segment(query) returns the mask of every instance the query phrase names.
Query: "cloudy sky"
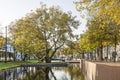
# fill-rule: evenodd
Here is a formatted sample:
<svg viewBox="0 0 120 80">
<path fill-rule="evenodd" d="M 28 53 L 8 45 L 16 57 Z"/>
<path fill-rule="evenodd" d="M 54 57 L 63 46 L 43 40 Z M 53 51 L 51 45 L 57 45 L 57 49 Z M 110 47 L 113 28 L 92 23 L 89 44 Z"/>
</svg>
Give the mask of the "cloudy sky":
<svg viewBox="0 0 120 80">
<path fill-rule="evenodd" d="M 40 7 L 40 2 L 42 2 L 48 6 L 48 7 L 53 5 L 57 5 L 55 6 L 59 5 L 63 11 L 72 11 L 72 14 L 75 16 L 77 16 L 77 19 L 82 23 L 79 27 L 79 28 L 76 32 L 76 33 L 80 33 L 84 30 L 85 30 L 84 26 L 85 27 L 86 20 L 80 18 L 80 14 L 76 9 L 74 4 L 73 3 L 74 0 L 0 0 L 0 31 L 6 26 L 10 24 L 10 22 L 15 21 L 13 20 L 18 19 L 22 17 L 23 17 L 32 10 L 34 11 L 35 9 Z"/>
</svg>

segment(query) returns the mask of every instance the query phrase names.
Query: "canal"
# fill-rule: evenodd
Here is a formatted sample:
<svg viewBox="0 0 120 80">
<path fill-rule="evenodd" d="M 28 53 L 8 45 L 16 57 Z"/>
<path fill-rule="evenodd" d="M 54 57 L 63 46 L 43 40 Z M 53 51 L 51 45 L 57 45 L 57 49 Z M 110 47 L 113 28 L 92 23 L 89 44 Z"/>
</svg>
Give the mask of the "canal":
<svg viewBox="0 0 120 80">
<path fill-rule="evenodd" d="M 68 66 L 60 67 L 62 66 L 57 67 L 59 66 L 55 67 L 21 67 L 13 68 L 8 70 L 4 70 L 0 71 L 0 80 L 83 80 L 83 77 L 79 64 L 69 64 Z"/>
</svg>

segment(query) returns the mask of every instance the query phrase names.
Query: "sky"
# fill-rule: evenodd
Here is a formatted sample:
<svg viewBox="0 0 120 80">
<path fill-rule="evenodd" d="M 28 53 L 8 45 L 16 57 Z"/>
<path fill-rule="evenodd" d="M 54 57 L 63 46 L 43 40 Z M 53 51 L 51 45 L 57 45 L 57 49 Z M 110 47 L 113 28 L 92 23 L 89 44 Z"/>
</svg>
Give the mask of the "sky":
<svg viewBox="0 0 120 80">
<path fill-rule="evenodd" d="M 32 10 L 34 11 L 35 9 L 40 7 L 40 2 L 42 2 L 48 6 L 49 7 L 54 5 L 55 6 L 59 5 L 62 10 L 66 12 L 69 11 L 71 11 L 73 16 L 77 16 L 77 18 L 81 23 L 81 25 L 80 25 L 78 30 L 75 31 L 76 34 L 78 34 L 82 33 L 85 29 L 86 20 L 81 18 L 80 17 L 80 13 L 76 10 L 75 5 L 74 3 L 73 5 L 73 1 L 75 0 L 0 0 L 0 31 L 2 30 L 4 33 L 5 26 L 9 25 L 11 22 L 17 20 L 15 19 L 19 19 L 23 17 Z"/>
</svg>

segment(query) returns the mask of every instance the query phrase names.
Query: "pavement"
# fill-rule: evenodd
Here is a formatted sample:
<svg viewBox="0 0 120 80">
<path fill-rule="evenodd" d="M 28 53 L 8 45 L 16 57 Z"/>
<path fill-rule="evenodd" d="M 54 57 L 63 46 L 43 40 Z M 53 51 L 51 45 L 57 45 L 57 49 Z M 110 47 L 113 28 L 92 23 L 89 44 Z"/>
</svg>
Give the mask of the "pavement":
<svg viewBox="0 0 120 80">
<path fill-rule="evenodd" d="M 119 66 L 120 68 L 120 62 L 95 62 L 93 63 L 100 64 L 111 66 Z"/>
</svg>

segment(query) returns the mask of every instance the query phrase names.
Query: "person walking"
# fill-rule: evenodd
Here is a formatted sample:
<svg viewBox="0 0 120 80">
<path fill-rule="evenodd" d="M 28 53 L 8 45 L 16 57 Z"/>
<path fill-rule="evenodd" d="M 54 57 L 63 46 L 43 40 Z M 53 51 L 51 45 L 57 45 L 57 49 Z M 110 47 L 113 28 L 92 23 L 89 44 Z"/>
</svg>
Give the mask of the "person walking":
<svg viewBox="0 0 120 80">
<path fill-rule="evenodd" d="M 116 62 L 116 60 L 117 52 L 115 51 L 113 51 L 112 56 L 114 62 Z"/>
</svg>

